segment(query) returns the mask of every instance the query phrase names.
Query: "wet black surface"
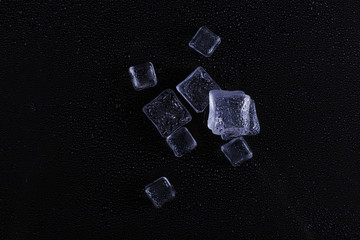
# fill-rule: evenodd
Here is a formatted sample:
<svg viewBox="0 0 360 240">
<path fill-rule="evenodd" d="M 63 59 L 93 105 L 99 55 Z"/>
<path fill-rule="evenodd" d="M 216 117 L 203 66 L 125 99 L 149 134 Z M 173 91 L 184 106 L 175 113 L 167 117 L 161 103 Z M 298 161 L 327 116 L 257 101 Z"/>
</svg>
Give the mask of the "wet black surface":
<svg viewBox="0 0 360 240">
<path fill-rule="evenodd" d="M 360 202 L 359 151 L 360 134 L 359 71 L 359 2 L 331 4 L 324 1 L 242 1 L 236 4 L 231 1 L 208 4 L 192 3 L 147 2 L 140 4 L 111 3 L 91 4 L 28 3 L 24 4 L 0 2 L 1 54 L 0 83 L 1 111 L 0 178 L 1 234 L 3 239 L 182 239 L 192 238 L 215 239 L 359 239 Z M 178 96 L 193 116 L 192 122 L 186 125 L 198 142 L 197 149 L 182 158 L 176 158 L 156 129 L 141 111 L 142 107 L 165 89 L 173 88 L 200 64 L 224 90 L 243 90 L 256 101 L 261 128 L 261 135 L 246 138 L 255 155 L 252 160 L 237 168 L 232 167 L 220 150 L 223 141 L 206 128 L 206 114 L 196 114 L 182 97 Z M 160 210 L 154 208 L 144 193 L 143 186 L 164 175 L 169 179 L 177 193 L 176 199 Z M 186 45 L 199 27 L 204 25 L 221 37 L 222 42 L 211 58 L 205 58 Z M 127 67 L 148 61 L 153 62 L 159 80 L 156 87 L 137 92 L 132 87 Z"/>
</svg>

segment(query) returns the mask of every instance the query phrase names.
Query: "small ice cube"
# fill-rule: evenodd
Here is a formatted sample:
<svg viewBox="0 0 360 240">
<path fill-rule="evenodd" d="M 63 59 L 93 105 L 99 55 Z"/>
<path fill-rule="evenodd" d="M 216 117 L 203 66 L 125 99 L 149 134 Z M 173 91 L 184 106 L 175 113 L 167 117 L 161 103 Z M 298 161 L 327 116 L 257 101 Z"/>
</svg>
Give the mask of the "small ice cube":
<svg viewBox="0 0 360 240">
<path fill-rule="evenodd" d="M 208 128 L 216 135 L 226 135 L 234 137 L 237 136 L 245 135 L 249 134 L 250 118 L 249 114 L 250 104 L 251 97 L 240 91 L 211 90 L 209 94 L 209 105 Z"/>
<path fill-rule="evenodd" d="M 238 166 L 242 163 L 252 158 L 253 154 L 244 138 L 242 137 L 238 137 L 225 144 L 221 146 L 221 151 L 223 152 L 230 162 L 234 167 Z"/>
<path fill-rule="evenodd" d="M 175 156 L 177 157 L 181 157 L 192 150 L 197 146 L 197 143 L 191 134 L 186 127 L 182 127 L 167 137 L 166 141 L 169 146 L 173 151 Z"/>
<path fill-rule="evenodd" d="M 153 64 L 151 62 L 147 62 L 147 63 L 134 66 L 130 67 L 129 70 L 130 75 L 132 84 L 135 90 L 138 91 L 148 88 L 153 87 L 157 84 L 157 79 L 154 68 Z"/>
<path fill-rule="evenodd" d="M 176 130 L 191 121 L 192 119 L 191 115 L 185 107 L 180 101 L 172 89 L 167 89 L 161 93 L 153 100 L 149 103 L 143 107 L 143 111 L 150 120 L 155 126 L 163 138 L 168 136 Z"/>
<path fill-rule="evenodd" d="M 162 177 L 149 184 L 145 187 L 145 192 L 156 208 L 161 208 L 165 203 L 170 201 L 175 198 L 175 191 L 173 187 L 169 181 L 166 177 Z"/>
<path fill-rule="evenodd" d="M 193 108 L 197 113 L 203 112 L 209 103 L 209 90 L 221 89 L 219 86 L 204 69 L 200 66 L 195 69 L 185 80 L 178 84 L 176 88 L 180 93 L 187 101 Z"/>
<path fill-rule="evenodd" d="M 220 37 L 215 34 L 208 29 L 208 28 L 204 26 L 199 28 L 199 29 L 195 35 L 189 43 L 189 46 L 201 54 L 206 57 L 210 57 L 213 53 L 220 43 L 221 41 Z"/>
</svg>

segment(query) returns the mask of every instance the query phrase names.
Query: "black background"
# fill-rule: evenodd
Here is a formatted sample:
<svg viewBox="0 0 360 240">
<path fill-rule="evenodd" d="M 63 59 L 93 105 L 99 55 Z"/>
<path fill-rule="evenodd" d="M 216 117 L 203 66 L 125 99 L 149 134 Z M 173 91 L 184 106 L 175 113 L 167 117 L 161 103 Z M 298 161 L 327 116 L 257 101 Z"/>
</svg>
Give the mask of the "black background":
<svg viewBox="0 0 360 240">
<path fill-rule="evenodd" d="M 1 238 L 6 239 L 201 239 L 359 239 L 360 201 L 359 153 L 360 119 L 359 111 L 360 69 L 359 1 L 340 1 L 336 4 L 323 1 L 244 1 L 212 2 L 211 3 L 162 1 L 85 3 L 11 3 L 0 2 L 0 75 L 1 119 L 0 172 Z M 253 159 L 238 168 L 233 168 L 220 151 L 223 141 L 206 128 L 206 114 L 196 114 L 178 93 L 180 99 L 188 108 L 194 118 L 187 126 L 198 142 L 198 147 L 184 158 L 176 158 L 151 123 L 141 111 L 142 107 L 167 87 L 175 90 L 175 86 L 201 64 L 224 90 L 245 90 L 256 102 L 261 128 L 261 135 L 246 138 L 254 153 Z M 162 209 L 155 209 L 145 195 L 143 187 L 164 174 L 177 190 L 177 198 Z M 201 56 L 187 45 L 199 27 L 205 25 L 223 39 L 211 59 Z M 132 87 L 127 67 L 148 61 L 153 62 L 159 80 L 156 87 L 137 92 Z"/>
</svg>

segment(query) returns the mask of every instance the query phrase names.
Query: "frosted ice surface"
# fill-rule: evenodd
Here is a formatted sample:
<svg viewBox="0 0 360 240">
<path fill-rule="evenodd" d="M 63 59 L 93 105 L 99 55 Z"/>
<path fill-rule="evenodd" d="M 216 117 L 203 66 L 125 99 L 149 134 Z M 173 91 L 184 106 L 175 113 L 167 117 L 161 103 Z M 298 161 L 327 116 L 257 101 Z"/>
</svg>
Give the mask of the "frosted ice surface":
<svg viewBox="0 0 360 240">
<path fill-rule="evenodd" d="M 163 138 L 168 136 L 176 130 L 191 121 L 192 119 L 191 115 L 185 107 L 180 101 L 173 90 L 167 89 L 161 93 L 153 100 L 149 103 L 143 107 L 143 111 L 155 126 Z"/>
<path fill-rule="evenodd" d="M 247 135 L 256 135 L 260 133 L 260 126 L 256 111 L 255 103 L 254 100 L 251 99 L 249 111 L 250 123 L 249 127 L 249 131 Z M 240 136 L 235 132 L 229 132 L 223 131 L 225 132 L 221 133 L 221 138 L 224 140 L 229 140 L 235 137 Z"/>
<path fill-rule="evenodd" d="M 174 199 L 175 197 L 175 192 L 174 188 L 166 177 L 162 177 L 149 184 L 145 187 L 145 192 L 156 208 L 160 208 L 166 203 Z"/>
<path fill-rule="evenodd" d="M 251 98 L 242 91 L 211 90 L 209 94 L 209 106 L 208 127 L 214 134 L 228 136 L 228 138 L 237 136 L 246 135 L 249 133 L 250 121 L 250 117 L 249 113 Z"/>
<path fill-rule="evenodd" d="M 203 112 L 209 103 L 209 90 L 221 89 L 219 86 L 204 69 L 200 66 L 193 71 L 185 80 L 178 84 L 176 88 L 180 93 L 184 97 L 197 113 Z"/>
</svg>

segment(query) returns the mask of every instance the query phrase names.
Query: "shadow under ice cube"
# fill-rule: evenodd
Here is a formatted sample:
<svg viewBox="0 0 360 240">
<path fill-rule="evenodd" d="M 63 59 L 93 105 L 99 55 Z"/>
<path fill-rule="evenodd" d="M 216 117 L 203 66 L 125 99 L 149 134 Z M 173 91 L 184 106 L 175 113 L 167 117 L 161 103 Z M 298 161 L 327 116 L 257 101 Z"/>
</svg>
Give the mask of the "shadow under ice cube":
<svg viewBox="0 0 360 240">
<path fill-rule="evenodd" d="M 174 188 L 166 177 L 162 177 L 149 184 L 145 187 L 145 192 L 156 208 L 160 208 L 166 203 L 174 199 L 175 197 L 176 192 L 175 192 Z"/>
</svg>

